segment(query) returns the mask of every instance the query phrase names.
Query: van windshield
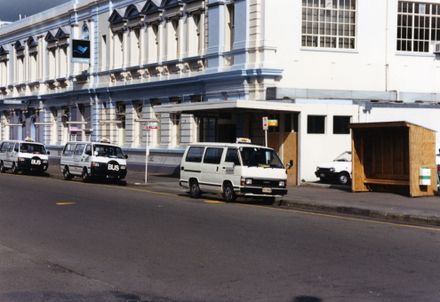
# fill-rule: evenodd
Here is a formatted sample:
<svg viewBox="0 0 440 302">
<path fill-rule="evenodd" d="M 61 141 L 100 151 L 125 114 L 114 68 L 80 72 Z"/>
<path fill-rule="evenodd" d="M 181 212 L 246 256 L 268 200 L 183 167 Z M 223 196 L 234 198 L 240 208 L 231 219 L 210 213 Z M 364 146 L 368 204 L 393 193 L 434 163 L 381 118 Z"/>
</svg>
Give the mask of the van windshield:
<svg viewBox="0 0 440 302">
<path fill-rule="evenodd" d="M 241 157 L 243 162 L 243 166 L 253 167 L 274 168 L 284 168 L 283 164 L 274 150 L 270 149 L 255 147 L 241 147 L 240 150 Z"/>
<path fill-rule="evenodd" d="M 44 146 L 39 144 L 27 143 L 22 143 L 20 147 L 20 152 L 24 153 L 41 154 L 45 154 L 47 153 Z"/>
<path fill-rule="evenodd" d="M 124 158 L 124 155 L 121 148 L 120 147 L 104 145 L 95 145 L 94 147 L 94 151 L 97 152 L 97 156 L 107 157 L 114 158 Z"/>
</svg>

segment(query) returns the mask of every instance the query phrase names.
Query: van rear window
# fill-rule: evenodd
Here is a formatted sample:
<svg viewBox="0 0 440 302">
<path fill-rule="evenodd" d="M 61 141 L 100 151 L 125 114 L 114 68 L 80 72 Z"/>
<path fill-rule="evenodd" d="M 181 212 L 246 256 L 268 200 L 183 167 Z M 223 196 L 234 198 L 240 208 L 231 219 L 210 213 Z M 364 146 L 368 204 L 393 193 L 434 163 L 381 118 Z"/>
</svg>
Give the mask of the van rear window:
<svg viewBox="0 0 440 302">
<path fill-rule="evenodd" d="M 186 159 L 187 162 L 201 162 L 202 160 L 203 153 L 204 149 L 204 147 L 190 147 L 187 154 Z"/>
</svg>

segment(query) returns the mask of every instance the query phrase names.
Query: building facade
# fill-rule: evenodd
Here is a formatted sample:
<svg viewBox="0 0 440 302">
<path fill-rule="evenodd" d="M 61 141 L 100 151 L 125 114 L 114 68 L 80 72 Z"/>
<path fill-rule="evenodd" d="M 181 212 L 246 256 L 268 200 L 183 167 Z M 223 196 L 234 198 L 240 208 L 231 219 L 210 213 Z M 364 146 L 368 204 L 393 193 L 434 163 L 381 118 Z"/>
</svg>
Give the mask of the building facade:
<svg viewBox="0 0 440 302">
<path fill-rule="evenodd" d="M 266 143 L 261 121 L 263 116 L 279 120 L 278 126 L 269 128 L 269 144 L 278 149 L 284 161 L 293 160 L 292 183 L 314 179 L 314 168 L 319 162 L 330 160 L 350 147 L 349 122 L 405 120 L 438 130 L 440 125 L 436 118 L 440 108 L 440 46 L 440 1 L 359 0 L 120 0 L 75 0 L 0 28 L 0 140 L 30 137 L 58 151 L 67 140 L 97 140 L 105 138 L 122 146 L 136 160 L 141 161 L 148 130 L 148 142 L 152 149 L 152 164 L 173 169 L 177 166 L 184 147 L 191 142 L 204 141 L 232 142 L 238 137 L 249 137 L 257 144 Z M 72 61 L 74 40 L 90 41 L 90 61 L 83 63 Z M 147 130 L 146 120 L 156 120 L 159 126 Z"/>
</svg>

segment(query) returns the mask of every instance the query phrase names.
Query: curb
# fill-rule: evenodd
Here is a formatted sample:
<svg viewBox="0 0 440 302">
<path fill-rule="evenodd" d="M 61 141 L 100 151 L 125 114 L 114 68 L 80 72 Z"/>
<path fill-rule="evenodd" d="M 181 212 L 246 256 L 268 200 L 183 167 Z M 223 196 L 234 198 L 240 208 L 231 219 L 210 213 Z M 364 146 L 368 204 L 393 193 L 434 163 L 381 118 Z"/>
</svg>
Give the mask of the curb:
<svg viewBox="0 0 440 302">
<path fill-rule="evenodd" d="M 425 216 L 406 214 L 391 213 L 378 210 L 372 210 L 364 208 L 360 208 L 347 206 L 334 206 L 319 204 L 311 204 L 303 201 L 295 200 L 282 200 L 277 205 L 283 208 L 291 209 L 326 214 L 348 215 L 349 216 L 360 217 L 400 224 L 414 225 L 419 226 L 433 226 L 440 227 L 440 216 Z"/>
</svg>

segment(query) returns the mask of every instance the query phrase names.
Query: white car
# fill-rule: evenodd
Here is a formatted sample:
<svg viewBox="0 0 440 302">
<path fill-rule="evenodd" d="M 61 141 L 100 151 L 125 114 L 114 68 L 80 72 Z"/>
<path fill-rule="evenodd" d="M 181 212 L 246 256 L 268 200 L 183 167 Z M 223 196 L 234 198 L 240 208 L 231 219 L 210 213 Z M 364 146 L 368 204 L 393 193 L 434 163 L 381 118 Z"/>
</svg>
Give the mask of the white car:
<svg viewBox="0 0 440 302">
<path fill-rule="evenodd" d="M 11 140 L 2 142 L 0 146 L 0 172 L 4 172 L 9 168 L 14 174 L 18 172 L 28 172 L 33 171 L 41 173 L 45 172 L 48 168 L 49 163 L 48 152 L 43 144 L 34 142 L 28 139 L 26 140 Z"/>
<path fill-rule="evenodd" d="M 316 169 L 315 174 L 322 182 L 332 181 L 336 181 L 342 185 L 346 185 L 351 182 L 352 164 L 352 160 L 351 151 L 346 151 L 335 158 L 332 162 L 320 164 Z"/>
<path fill-rule="evenodd" d="M 272 198 L 280 197 L 288 193 L 286 187 L 287 177 L 286 170 L 278 156 L 273 149 L 251 144 L 213 143 L 199 143 L 190 145 L 186 149 L 181 162 L 180 179 L 180 187 L 189 188 L 191 197 L 198 198 L 200 194 L 205 192 L 222 194 L 226 201 L 234 201 L 237 196 L 256 196 Z"/>
<path fill-rule="evenodd" d="M 63 175 L 64 179 L 69 180 L 76 176 L 81 177 L 84 183 L 92 178 L 101 178 L 108 179 L 108 178 L 120 180 L 125 178 L 127 173 L 127 165 L 126 161 L 127 157 L 122 151 L 120 147 L 112 144 L 102 142 L 68 142 L 65 146 L 62 153 L 60 161 L 60 169 Z"/>
</svg>

